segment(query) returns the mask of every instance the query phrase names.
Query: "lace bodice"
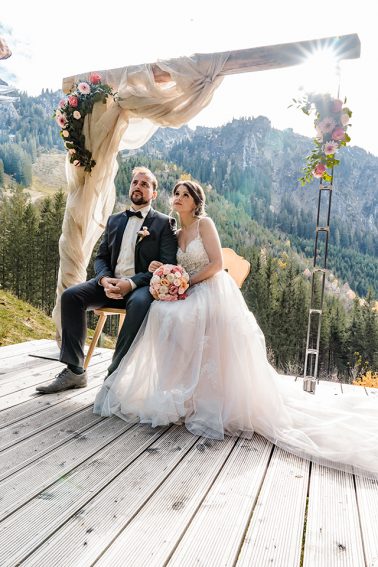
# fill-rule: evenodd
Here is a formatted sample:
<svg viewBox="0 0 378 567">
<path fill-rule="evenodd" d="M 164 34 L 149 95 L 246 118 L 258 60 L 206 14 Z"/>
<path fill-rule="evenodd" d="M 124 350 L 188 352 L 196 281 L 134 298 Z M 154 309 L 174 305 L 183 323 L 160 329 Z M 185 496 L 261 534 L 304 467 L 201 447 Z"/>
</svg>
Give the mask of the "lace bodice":
<svg viewBox="0 0 378 567">
<path fill-rule="evenodd" d="M 187 246 L 186 250 L 184 251 L 180 248 L 178 248 L 177 255 L 177 263 L 183 266 L 190 276 L 196 273 L 209 263 L 209 259 L 203 244 L 202 239 L 199 234 L 195 239 L 191 240 Z"/>
</svg>

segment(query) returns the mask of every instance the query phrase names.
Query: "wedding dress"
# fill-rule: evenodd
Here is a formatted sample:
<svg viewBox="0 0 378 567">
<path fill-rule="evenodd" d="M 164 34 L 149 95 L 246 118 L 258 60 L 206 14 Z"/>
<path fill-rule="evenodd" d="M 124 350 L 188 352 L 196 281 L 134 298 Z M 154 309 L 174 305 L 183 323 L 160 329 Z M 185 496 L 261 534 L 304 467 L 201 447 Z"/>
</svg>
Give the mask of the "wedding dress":
<svg viewBox="0 0 378 567">
<path fill-rule="evenodd" d="M 226 272 L 222 271 L 213 277 L 191 287 L 185 300 L 173 302 L 154 301 L 131 348 L 116 371 L 106 380 L 95 399 L 94 412 L 105 416 L 116 415 L 125 420 L 138 419 L 155 427 L 180 422 L 193 434 L 222 440 L 225 435 L 240 435 L 250 437 L 257 432 L 281 447 L 300 456 L 338 468 L 378 478 L 378 398 L 341 395 L 309 394 L 303 391 L 301 381 L 289 381 L 277 373 L 267 360 L 264 336 L 235 282 Z M 186 251 L 178 250 L 177 261 L 192 275 L 209 262 L 200 234 L 188 244 Z"/>
</svg>

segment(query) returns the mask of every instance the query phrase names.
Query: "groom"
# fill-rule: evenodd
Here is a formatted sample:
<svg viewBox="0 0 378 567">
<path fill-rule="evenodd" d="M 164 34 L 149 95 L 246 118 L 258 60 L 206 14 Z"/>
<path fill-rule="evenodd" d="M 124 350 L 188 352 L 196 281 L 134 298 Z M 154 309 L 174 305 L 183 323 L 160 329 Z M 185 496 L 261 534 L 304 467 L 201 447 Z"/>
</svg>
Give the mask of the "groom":
<svg viewBox="0 0 378 567">
<path fill-rule="evenodd" d="M 132 205 L 129 210 L 110 216 L 94 263 L 96 276 L 87 282 L 73 286 L 65 290 L 61 298 L 62 341 L 60 359 L 66 366 L 49 385 L 35 388 L 40 394 L 54 393 L 68 389 L 85 387 L 87 383 L 87 372 L 83 369 L 86 332 L 86 310 L 102 307 L 117 307 L 126 309 L 125 321 L 120 331 L 112 361 L 108 371 L 109 375 L 115 370 L 133 342 L 153 299 L 149 291 L 149 283 L 152 275 L 148 270 L 149 263 L 154 260 L 172 264 L 176 264 L 177 241 L 174 221 L 167 216 L 154 210 L 151 206 L 152 200 L 156 198 L 158 184 L 155 175 L 146 167 L 137 167 L 133 170 L 129 194 Z"/>
</svg>

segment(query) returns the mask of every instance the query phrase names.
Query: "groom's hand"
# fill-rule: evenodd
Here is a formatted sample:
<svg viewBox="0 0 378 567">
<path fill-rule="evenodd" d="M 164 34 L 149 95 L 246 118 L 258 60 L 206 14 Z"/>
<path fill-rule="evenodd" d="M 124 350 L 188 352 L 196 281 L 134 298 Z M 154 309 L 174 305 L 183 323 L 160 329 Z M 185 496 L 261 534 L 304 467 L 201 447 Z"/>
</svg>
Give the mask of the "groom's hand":
<svg viewBox="0 0 378 567">
<path fill-rule="evenodd" d="M 117 300 L 121 299 L 131 291 L 132 287 L 129 281 L 116 278 L 104 278 L 100 281 L 104 286 L 104 291 L 106 296 L 110 299 L 117 299 Z"/>
</svg>

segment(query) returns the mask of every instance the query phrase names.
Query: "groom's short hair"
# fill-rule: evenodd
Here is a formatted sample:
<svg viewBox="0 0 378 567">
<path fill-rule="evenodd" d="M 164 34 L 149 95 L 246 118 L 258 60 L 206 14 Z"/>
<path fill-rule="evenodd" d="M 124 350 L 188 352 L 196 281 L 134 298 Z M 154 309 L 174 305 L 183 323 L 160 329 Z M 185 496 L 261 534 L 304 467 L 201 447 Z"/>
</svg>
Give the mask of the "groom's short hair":
<svg viewBox="0 0 378 567">
<path fill-rule="evenodd" d="M 140 173 L 144 174 L 150 178 L 152 182 L 153 188 L 156 191 L 158 187 L 158 182 L 156 177 L 147 167 L 141 166 L 136 166 L 132 171 L 132 179 L 139 173 Z"/>
</svg>

